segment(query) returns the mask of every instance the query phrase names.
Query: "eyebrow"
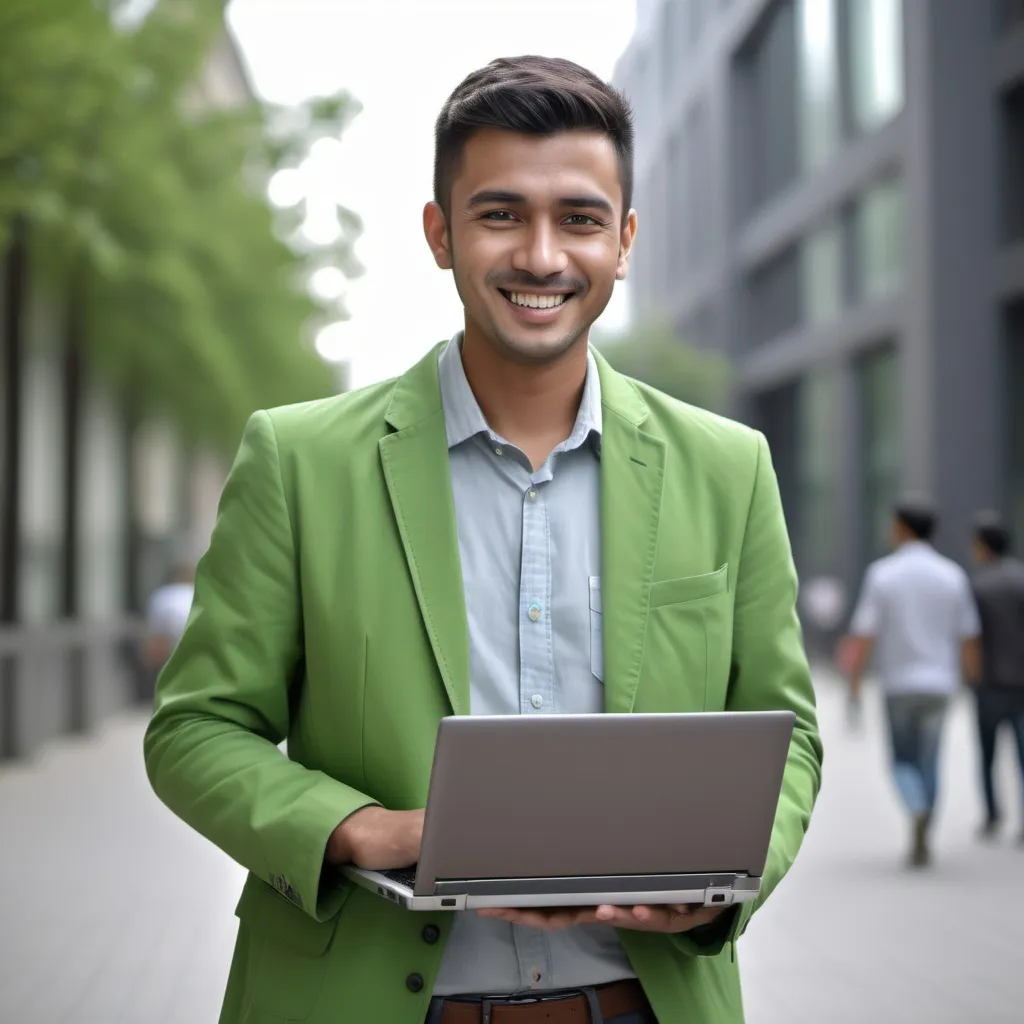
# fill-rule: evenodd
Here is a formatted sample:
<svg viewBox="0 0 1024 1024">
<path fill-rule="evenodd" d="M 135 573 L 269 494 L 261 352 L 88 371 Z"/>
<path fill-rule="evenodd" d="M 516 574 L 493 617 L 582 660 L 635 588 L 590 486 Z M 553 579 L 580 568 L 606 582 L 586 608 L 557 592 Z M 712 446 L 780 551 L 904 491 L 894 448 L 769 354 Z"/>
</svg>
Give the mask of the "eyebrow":
<svg viewBox="0 0 1024 1024">
<path fill-rule="evenodd" d="M 523 194 L 498 190 L 482 190 L 472 195 L 468 204 L 470 208 L 491 204 L 520 205 L 527 203 L 527 197 Z M 557 201 L 559 205 L 575 209 L 595 209 L 600 210 L 610 215 L 614 215 L 614 209 L 611 203 L 603 197 L 592 195 L 562 197 Z"/>
</svg>

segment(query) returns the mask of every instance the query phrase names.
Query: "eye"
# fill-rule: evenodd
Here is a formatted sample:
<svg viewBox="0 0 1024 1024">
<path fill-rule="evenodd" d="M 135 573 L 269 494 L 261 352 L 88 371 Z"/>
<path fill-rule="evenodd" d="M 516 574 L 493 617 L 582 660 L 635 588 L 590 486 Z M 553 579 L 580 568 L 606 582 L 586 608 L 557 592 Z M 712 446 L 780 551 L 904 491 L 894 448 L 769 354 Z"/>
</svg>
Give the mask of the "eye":
<svg viewBox="0 0 1024 1024">
<path fill-rule="evenodd" d="M 584 214 L 574 214 L 567 217 L 564 223 L 568 226 L 580 226 L 584 227 L 597 226 L 604 226 L 604 224 L 592 216 Z"/>
<path fill-rule="evenodd" d="M 499 222 L 510 222 L 514 219 L 514 215 L 509 210 L 495 210 L 483 214 L 481 219 L 489 220 Z"/>
</svg>

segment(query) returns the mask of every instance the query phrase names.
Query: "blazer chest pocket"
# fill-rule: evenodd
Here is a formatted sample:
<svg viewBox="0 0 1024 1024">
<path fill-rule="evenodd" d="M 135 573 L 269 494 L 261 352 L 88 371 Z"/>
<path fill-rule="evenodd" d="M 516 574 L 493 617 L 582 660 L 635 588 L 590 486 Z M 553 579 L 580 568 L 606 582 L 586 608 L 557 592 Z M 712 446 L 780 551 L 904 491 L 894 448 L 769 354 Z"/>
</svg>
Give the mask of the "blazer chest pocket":
<svg viewBox="0 0 1024 1024">
<path fill-rule="evenodd" d="M 654 704 L 649 710 L 668 711 L 718 710 L 724 707 L 731 656 L 731 610 L 728 588 L 728 565 L 723 565 L 715 572 L 654 582 L 651 587 L 647 650 L 649 670 L 644 685 Z"/>
<path fill-rule="evenodd" d="M 697 575 L 660 581 L 651 584 L 650 607 L 654 608 L 666 605 L 702 600 L 726 592 L 728 584 L 728 564 L 713 572 Z"/>
</svg>

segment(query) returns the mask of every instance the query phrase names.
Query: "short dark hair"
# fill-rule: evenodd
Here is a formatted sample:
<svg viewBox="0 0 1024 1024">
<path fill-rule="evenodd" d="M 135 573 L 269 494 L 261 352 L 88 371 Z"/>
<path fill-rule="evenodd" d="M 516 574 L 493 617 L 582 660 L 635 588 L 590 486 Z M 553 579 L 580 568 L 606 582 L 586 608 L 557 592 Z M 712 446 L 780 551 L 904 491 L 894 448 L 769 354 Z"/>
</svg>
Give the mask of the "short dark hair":
<svg viewBox="0 0 1024 1024">
<path fill-rule="evenodd" d="M 894 513 L 897 519 L 920 540 L 927 541 L 931 539 L 938 525 L 938 514 L 933 502 L 928 498 L 922 495 L 908 495 L 897 502 L 894 509 Z"/>
<path fill-rule="evenodd" d="M 1012 538 L 1009 530 L 1004 523 L 999 513 L 986 510 L 976 514 L 974 521 L 975 538 L 997 557 L 1002 557 L 1010 552 L 1012 545 Z"/>
<path fill-rule="evenodd" d="M 448 97 L 435 124 L 434 199 L 448 215 L 451 186 L 466 142 L 479 130 L 491 128 L 531 135 L 546 136 L 575 130 L 601 132 L 610 137 L 617 153 L 625 216 L 631 206 L 633 185 L 634 139 L 633 113 L 624 95 L 586 68 L 565 59 L 533 56 L 497 59 L 466 77 Z"/>
</svg>

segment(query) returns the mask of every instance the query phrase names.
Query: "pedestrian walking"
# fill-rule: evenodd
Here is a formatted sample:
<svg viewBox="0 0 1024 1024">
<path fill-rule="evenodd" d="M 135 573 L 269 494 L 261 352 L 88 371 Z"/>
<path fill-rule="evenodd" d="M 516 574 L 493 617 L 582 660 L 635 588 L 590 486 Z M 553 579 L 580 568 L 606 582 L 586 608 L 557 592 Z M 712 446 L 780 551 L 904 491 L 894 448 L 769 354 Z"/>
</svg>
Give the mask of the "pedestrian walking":
<svg viewBox="0 0 1024 1024">
<path fill-rule="evenodd" d="M 1011 535 L 998 513 L 982 512 L 976 517 L 973 544 L 973 555 L 977 567 L 973 577 L 974 592 L 980 616 L 982 652 L 981 674 L 976 691 L 976 705 L 982 779 L 986 816 L 980 831 L 982 838 L 992 838 L 998 833 L 1002 820 L 1000 803 L 996 791 L 993 771 L 997 737 L 1001 727 L 1008 726 L 1015 738 L 1021 771 L 1022 793 L 1024 789 L 1024 561 L 1011 555 Z M 1020 840 L 1024 845 L 1024 821 L 1022 817 Z"/>
<path fill-rule="evenodd" d="M 191 563 L 181 562 L 173 567 L 163 583 L 154 589 L 147 602 L 142 647 L 142 677 L 140 691 L 137 696 L 140 701 L 152 701 L 156 678 L 184 632 L 193 600 L 195 567 Z"/>
<path fill-rule="evenodd" d="M 980 657 L 978 617 L 967 574 L 959 565 L 938 553 L 930 542 L 937 525 L 937 512 L 928 500 L 913 496 L 896 505 L 892 525 L 893 552 L 873 563 L 867 571 L 843 651 L 853 699 L 859 701 L 864 670 L 873 655 L 885 700 L 895 784 L 913 823 L 909 865 L 922 868 L 931 862 L 929 839 L 938 793 L 940 739 L 948 703 L 964 678 L 977 679 Z"/>
<path fill-rule="evenodd" d="M 239 906 L 240 928 L 221 1020 L 406 1023 L 579 1020 L 580 1024 L 738 1024 L 744 1015 L 732 943 L 790 867 L 808 825 L 821 775 L 812 683 L 796 614 L 796 579 L 776 480 L 764 436 L 620 376 L 588 345 L 589 329 L 626 273 L 638 218 L 631 208 L 634 129 L 625 99 L 592 73 L 566 60 L 524 57 L 494 61 L 459 84 L 437 118 L 434 197 L 422 214 L 426 240 L 437 267 L 451 272 L 464 308 L 463 328 L 398 379 L 329 400 L 253 415 L 225 489 L 210 547 L 199 567 L 191 622 L 162 676 L 144 750 L 153 788 L 172 810 L 251 870 Z M 751 711 L 792 709 L 796 719 L 760 897 L 739 907 L 593 907 L 570 910 L 410 913 L 342 879 L 339 865 L 395 870 L 417 862 L 438 721 L 451 714 Z M 396 304 L 379 315 L 409 318 L 396 280 Z M 679 787 L 702 786 L 702 778 L 678 778 Z M 606 828 L 617 828 L 612 793 Z"/>
</svg>

